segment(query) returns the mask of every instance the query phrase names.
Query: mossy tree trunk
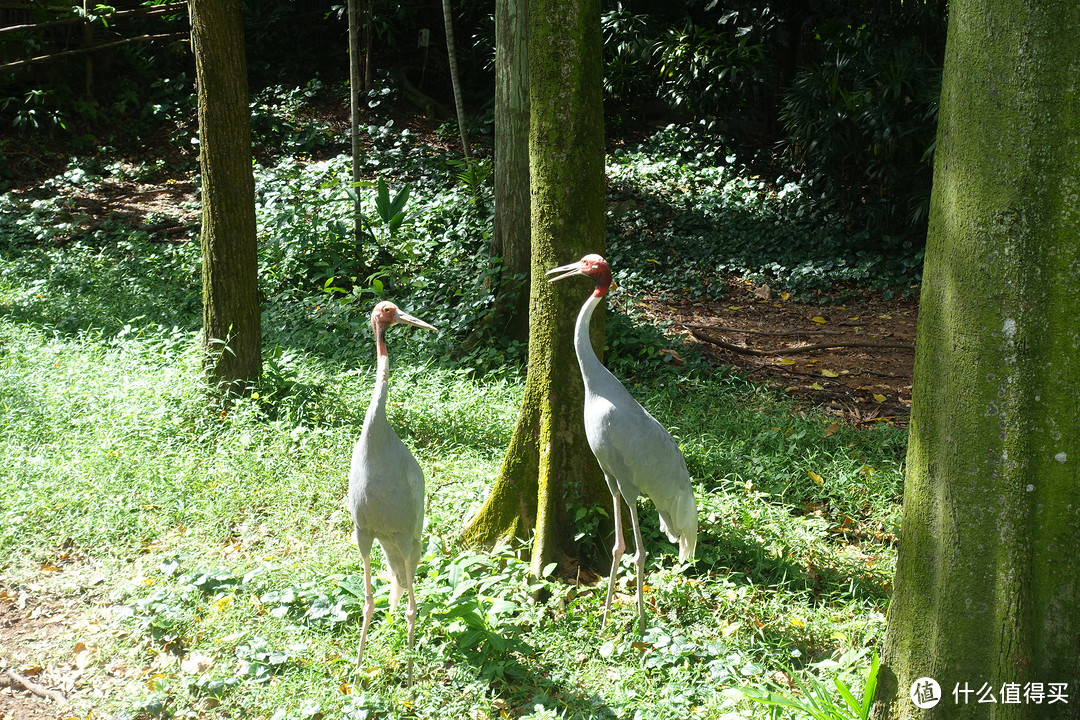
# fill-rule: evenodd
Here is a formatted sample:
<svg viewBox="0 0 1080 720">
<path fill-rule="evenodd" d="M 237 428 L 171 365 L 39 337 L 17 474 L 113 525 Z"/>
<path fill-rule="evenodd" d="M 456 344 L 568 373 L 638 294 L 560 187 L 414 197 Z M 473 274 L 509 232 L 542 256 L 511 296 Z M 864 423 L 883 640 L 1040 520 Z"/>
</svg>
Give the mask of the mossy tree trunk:
<svg viewBox="0 0 1080 720">
<path fill-rule="evenodd" d="M 877 718 L 1075 718 L 1080 682 L 1080 426 L 1080 48 L 1080 6 L 1074 0 L 1034 3 L 1011 0 L 961 0 L 951 3 L 929 231 L 920 312 L 901 544 L 875 708 Z M 914 680 L 926 676 L 939 682 L 942 698 L 934 709 L 919 710 L 908 697 Z M 1024 693 L 1030 682 L 1050 693 L 1052 683 L 1067 683 L 1068 704 L 1030 701 Z M 976 693 L 985 682 L 997 702 L 978 703 Z M 1015 691 L 1019 686 L 1020 702 L 1004 702 L 1003 692 Z"/>
<path fill-rule="evenodd" d="M 605 239 L 600 10 L 599 0 L 576 0 L 568 5 L 550 0 L 532 0 L 529 10 L 529 52 L 531 245 L 532 251 L 528 374 L 521 412 L 499 474 L 487 502 L 463 531 L 464 540 L 487 545 L 509 535 L 532 539 L 531 562 L 536 575 L 550 561 L 562 561 L 573 554 L 572 518 L 567 515 L 569 507 L 596 505 L 610 500 L 598 466 L 586 442 L 583 420 L 584 392 L 573 347 L 572 333 L 577 311 L 593 288 L 588 281 L 547 284 L 545 270 L 603 249 Z"/>
<path fill-rule="evenodd" d="M 240 0 L 189 0 L 198 90 L 198 112 L 202 195 L 201 242 L 204 345 L 207 351 L 206 370 L 211 383 L 228 392 L 244 392 L 261 373 L 261 334 L 257 284 L 256 230 L 249 119 L 249 105 Z"/>
</svg>

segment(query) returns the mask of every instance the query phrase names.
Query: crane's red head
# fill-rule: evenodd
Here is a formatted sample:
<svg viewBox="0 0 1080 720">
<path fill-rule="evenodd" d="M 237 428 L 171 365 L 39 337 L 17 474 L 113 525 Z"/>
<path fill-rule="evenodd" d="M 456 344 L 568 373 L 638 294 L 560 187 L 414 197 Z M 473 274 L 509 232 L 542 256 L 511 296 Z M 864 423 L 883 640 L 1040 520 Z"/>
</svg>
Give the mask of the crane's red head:
<svg viewBox="0 0 1080 720">
<path fill-rule="evenodd" d="M 402 311 L 393 303 L 389 301 L 381 301 L 373 309 L 371 315 L 371 325 L 377 336 L 381 329 L 384 333 L 386 328 L 394 324 L 406 324 L 431 330 L 437 330 L 437 328 Z"/>
<path fill-rule="evenodd" d="M 612 277 L 608 262 L 598 254 L 588 254 L 576 262 L 551 269 L 546 274 L 550 276 L 556 273 L 562 273 L 549 278 L 549 283 L 576 275 L 582 275 L 592 278 L 595 282 L 595 289 L 593 295 L 597 297 L 603 297 L 611 286 Z"/>
</svg>

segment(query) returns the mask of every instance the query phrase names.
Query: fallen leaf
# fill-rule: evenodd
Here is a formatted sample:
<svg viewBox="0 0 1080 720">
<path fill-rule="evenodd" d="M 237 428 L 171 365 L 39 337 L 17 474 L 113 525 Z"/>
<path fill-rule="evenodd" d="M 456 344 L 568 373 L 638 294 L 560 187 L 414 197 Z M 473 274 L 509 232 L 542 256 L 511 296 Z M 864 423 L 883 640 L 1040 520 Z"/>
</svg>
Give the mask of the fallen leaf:
<svg viewBox="0 0 1080 720">
<path fill-rule="evenodd" d="M 780 293 L 780 299 L 783 300 L 788 300 L 790 296 L 790 293 L 784 291 Z"/>
<path fill-rule="evenodd" d="M 780 366 L 781 365 L 793 365 L 797 364 L 795 360 L 787 358 L 784 358 L 779 361 Z"/>
<path fill-rule="evenodd" d="M 743 309 L 744 306 L 729 306 L 728 309 L 731 310 L 739 310 Z"/>
<path fill-rule="evenodd" d="M 96 648 L 85 645 L 83 642 L 77 642 L 73 649 L 75 666 L 80 670 L 85 669 L 91 664 Z"/>
<path fill-rule="evenodd" d="M 729 637 L 737 631 L 741 627 L 742 623 L 740 622 L 734 622 L 724 625 L 721 629 L 721 633 L 723 637 Z"/>
<path fill-rule="evenodd" d="M 805 622 L 798 618 L 792 617 L 789 621 L 789 623 L 792 627 L 803 628 L 805 627 Z"/>
<path fill-rule="evenodd" d="M 180 663 L 181 670 L 186 674 L 201 675 L 213 666 L 213 659 L 207 656 L 197 653 L 190 653 Z"/>
<path fill-rule="evenodd" d="M 672 349 L 664 348 L 659 350 L 659 356 L 667 356 L 671 358 L 671 362 L 675 365 L 680 366 L 684 364 L 684 360 L 678 352 Z"/>
<path fill-rule="evenodd" d="M 874 393 L 873 396 L 874 400 L 880 403 L 887 401 L 885 400 L 887 399 L 885 395 Z"/>
<path fill-rule="evenodd" d="M 821 316 L 816 316 L 812 318 L 811 317 L 811 321 L 817 324 L 822 325 L 826 324 L 828 322 L 827 319 Z"/>
<path fill-rule="evenodd" d="M 838 372 L 828 369 L 821 369 L 821 375 L 827 377 L 834 378 L 839 376 Z"/>
<path fill-rule="evenodd" d="M 652 647 L 652 643 L 640 641 L 635 641 L 631 643 L 632 648 L 643 652 Z"/>
<path fill-rule="evenodd" d="M 26 665 L 22 667 L 20 673 L 26 676 L 35 676 L 41 674 L 44 670 L 43 666 L 37 665 Z"/>
<path fill-rule="evenodd" d="M 826 427 L 824 433 L 826 436 L 830 436 L 834 434 L 840 430 L 842 426 L 838 423 L 832 423 Z"/>
<path fill-rule="evenodd" d="M 818 391 L 823 390 L 824 390 L 824 387 L 818 383 L 814 383 L 808 386 L 809 389 L 818 390 Z"/>
<path fill-rule="evenodd" d="M 808 471 L 808 475 L 818 486 L 823 486 L 824 482 L 822 476 L 819 475 L 811 471 Z"/>
<path fill-rule="evenodd" d="M 339 693 L 343 695 L 348 695 L 352 694 L 352 689 L 351 685 L 347 683 L 344 683 L 339 686 Z"/>
</svg>

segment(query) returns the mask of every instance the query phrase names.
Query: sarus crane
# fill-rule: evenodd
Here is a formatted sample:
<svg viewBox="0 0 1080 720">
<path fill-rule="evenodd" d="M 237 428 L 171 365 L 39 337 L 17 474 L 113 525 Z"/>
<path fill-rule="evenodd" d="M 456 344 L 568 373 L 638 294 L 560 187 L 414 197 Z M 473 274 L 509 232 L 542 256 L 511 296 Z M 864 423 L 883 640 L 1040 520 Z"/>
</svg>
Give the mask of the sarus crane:
<svg viewBox="0 0 1080 720">
<path fill-rule="evenodd" d="M 372 540 L 377 539 L 382 547 L 391 573 L 390 608 L 392 613 L 404 592 L 408 590 L 408 686 L 412 686 L 414 636 L 417 610 L 413 585 L 415 572 L 422 552 L 421 537 L 424 512 L 424 476 L 419 464 L 391 427 L 386 417 L 389 371 L 389 359 L 385 339 L 386 329 L 395 324 L 405 324 L 432 330 L 437 328 L 402 311 L 390 301 L 376 304 L 371 314 L 371 325 L 375 336 L 377 355 L 377 370 L 374 391 L 364 421 L 361 435 L 352 452 L 347 504 L 353 518 L 356 542 L 363 559 L 366 598 L 360 644 L 357 656 L 357 671 L 360 671 L 370 623 L 374 610 L 370 563 Z"/>
<path fill-rule="evenodd" d="M 635 540 L 636 592 L 640 634 L 645 632 L 643 577 L 646 556 L 636 508 L 639 493 L 648 496 L 659 512 L 660 526 L 671 541 L 678 544 L 680 562 L 694 556 L 697 536 L 697 508 L 684 458 L 678 446 L 664 427 L 637 402 L 613 374 L 602 365 L 594 352 L 589 333 L 591 318 L 610 288 L 612 277 L 608 262 L 599 255 L 589 254 L 576 262 L 547 271 L 550 283 L 579 274 L 594 279 L 595 289 L 579 311 L 574 332 L 574 344 L 585 389 L 584 421 L 587 440 L 603 472 L 614 503 L 615 541 L 602 624 L 606 626 L 613 595 L 617 570 L 626 547 L 622 529 L 620 499 L 624 498 L 628 506 Z"/>
</svg>

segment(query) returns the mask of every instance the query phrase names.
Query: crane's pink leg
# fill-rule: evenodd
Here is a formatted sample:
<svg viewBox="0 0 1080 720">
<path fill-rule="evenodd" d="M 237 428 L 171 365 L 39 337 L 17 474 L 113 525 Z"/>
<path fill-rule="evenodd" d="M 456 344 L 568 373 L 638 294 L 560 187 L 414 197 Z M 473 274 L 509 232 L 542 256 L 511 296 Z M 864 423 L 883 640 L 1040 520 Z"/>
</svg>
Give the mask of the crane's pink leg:
<svg viewBox="0 0 1080 720">
<path fill-rule="evenodd" d="M 620 496 L 617 492 L 613 494 L 615 533 L 615 543 L 612 550 L 613 558 L 602 620 L 602 631 L 606 625 L 610 611 L 618 568 L 625 549 L 625 541 L 621 524 L 621 515 Z"/>
<path fill-rule="evenodd" d="M 634 559 L 636 566 L 636 594 L 639 616 L 639 634 L 643 636 L 645 632 L 645 615 L 643 597 L 643 578 L 646 556 L 643 539 L 639 524 L 636 502 L 628 502 L 631 518 L 636 548 Z"/>
<path fill-rule="evenodd" d="M 408 625 L 408 674 L 407 687 L 411 689 L 413 681 L 413 666 L 414 660 L 413 656 L 414 644 L 415 628 L 417 613 L 417 608 L 414 587 L 414 571 L 410 568 L 406 568 L 407 587 L 409 599 L 406 613 L 406 617 Z"/>
<path fill-rule="evenodd" d="M 363 555 L 365 587 L 366 598 L 362 628 L 361 639 L 357 657 L 356 668 L 358 674 L 361 671 L 364 652 L 370 623 L 373 616 L 374 608 L 374 600 L 372 588 L 371 577 L 369 552 Z"/>
</svg>

